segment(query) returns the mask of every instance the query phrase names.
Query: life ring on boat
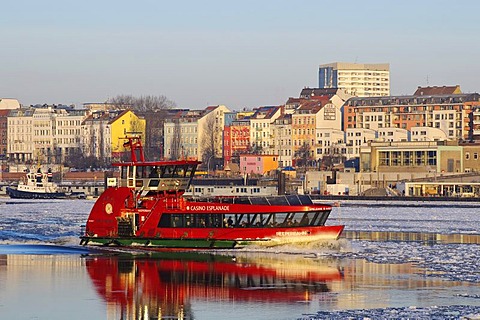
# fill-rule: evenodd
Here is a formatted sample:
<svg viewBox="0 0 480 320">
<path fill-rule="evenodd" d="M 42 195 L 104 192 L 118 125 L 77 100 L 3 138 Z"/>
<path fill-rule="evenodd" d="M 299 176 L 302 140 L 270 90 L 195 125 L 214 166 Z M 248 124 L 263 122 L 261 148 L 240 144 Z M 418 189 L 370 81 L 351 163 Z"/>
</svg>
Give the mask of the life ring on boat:
<svg viewBox="0 0 480 320">
<path fill-rule="evenodd" d="M 113 207 L 111 203 L 107 203 L 105 206 L 105 211 L 108 215 L 109 214 L 113 213 Z"/>
</svg>

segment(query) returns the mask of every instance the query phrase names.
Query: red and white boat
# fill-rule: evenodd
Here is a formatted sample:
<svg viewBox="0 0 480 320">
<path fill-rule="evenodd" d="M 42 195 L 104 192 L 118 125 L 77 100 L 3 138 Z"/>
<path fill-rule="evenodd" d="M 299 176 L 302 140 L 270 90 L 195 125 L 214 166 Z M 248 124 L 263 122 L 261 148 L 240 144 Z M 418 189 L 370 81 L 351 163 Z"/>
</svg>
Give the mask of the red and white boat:
<svg viewBox="0 0 480 320">
<path fill-rule="evenodd" d="M 343 230 L 344 225 L 330 226 L 325 225 L 331 211 L 332 206 L 324 204 L 314 204 L 308 196 L 294 195 L 263 197 L 246 197 L 205 200 L 187 200 L 182 194 L 188 189 L 197 167 L 202 162 L 185 160 L 173 161 L 145 161 L 141 141 L 139 137 L 128 137 L 125 145 L 131 148 L 131 162 L 113 164 L 120 168 L 120 180 L 110 179 L 107 188 L 96 201 L 88 218 L 84 233 L 81 237 L 81 245 L 92 245 L 142 246 L 157 247 L 186 248 L 232 248 L 239 244 L 260 241 L 310 241 L 319 239 L 337 239 Z"/>
</svg>

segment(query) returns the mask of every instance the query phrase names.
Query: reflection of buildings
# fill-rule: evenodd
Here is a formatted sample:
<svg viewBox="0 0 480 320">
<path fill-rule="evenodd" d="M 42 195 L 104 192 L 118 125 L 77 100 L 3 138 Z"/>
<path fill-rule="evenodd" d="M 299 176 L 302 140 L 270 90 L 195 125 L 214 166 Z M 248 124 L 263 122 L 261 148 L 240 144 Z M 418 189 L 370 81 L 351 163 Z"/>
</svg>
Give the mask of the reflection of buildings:
<svg viewBox="0 0 480 320">
<path fill-rule="evenodd" d="M 108 306 L 108 319 L 131 319 L 157 317 L 168 317 L 172 319 L 193 319 L 190 303 L 192 300 L 225 301 L 262 301 L 262 303 L 296 303 L 300 301 L 310 301 L 312 294 L 331 291 L 327 283 L 333 280 L 342 280 L 342 274 L 338 268 L 330 266 L 330 262 L 310 261 L 301 257 L 300 262 L 288 260 L 263 258 L 257 259 L 189 253 L 168 253 L 155 253 L 151 256 L 141 258 L 129 256 L 107 257 L 97 257 L 86 260 L 87 269 L 99 295 L 105 299 Z"/>
</svg>

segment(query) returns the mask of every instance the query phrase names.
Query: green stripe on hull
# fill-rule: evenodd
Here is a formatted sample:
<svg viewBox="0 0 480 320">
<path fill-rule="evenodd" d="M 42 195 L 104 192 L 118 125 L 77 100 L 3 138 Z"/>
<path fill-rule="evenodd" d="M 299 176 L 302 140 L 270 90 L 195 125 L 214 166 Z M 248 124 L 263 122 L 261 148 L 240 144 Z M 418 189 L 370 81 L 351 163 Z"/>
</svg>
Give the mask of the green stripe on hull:
<svg viewBox="0 0 480 320">
<path fill-rule="evenodd" d="M 133 239 L 127 238 L 96 238 L 98 237 L 88 238 L 84 237 L 81 241 L 81 245 L 126 246 L 149 247 L 172 248 L 232 248 L 236 246 L 236 241 L 220 240 L 187 239 L 141 239 L 137 238 Z"/>
</svg>

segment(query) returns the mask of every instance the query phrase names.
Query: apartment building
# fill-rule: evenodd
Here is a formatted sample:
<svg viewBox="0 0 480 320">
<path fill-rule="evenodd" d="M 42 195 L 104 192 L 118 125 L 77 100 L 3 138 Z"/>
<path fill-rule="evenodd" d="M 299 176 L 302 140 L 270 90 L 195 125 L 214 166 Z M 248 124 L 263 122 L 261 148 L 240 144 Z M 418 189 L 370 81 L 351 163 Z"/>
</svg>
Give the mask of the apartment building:
<svg viewBox="0 0 480 320">
<path fill-rule="evenodd" d="M 371 64 L 336 62 L 319 66 L 319 88 L 337 88 L 344 89 L 347 94 L 359 97 L 386 96 L 390 96 L 390 78 L 389 63 Z"/>
<path fill-rule="evenodd" d="M 274 154 L 278 154 L 278 163 L 279 167 L 284 168 L 282 167 L 292 166 L 292 161 L 293 157 L 292 150 L 292 114 L 283 114 L 274 121 L 272 128 L 274 139 Z"/>
<path fill-rule="evenodd" d="M 347 159 L 355 158 L 360 156 L 361 147 L 368 145 L 369 142 L 374 141 L 377 137 L 376 131 L 370 129 L 360 128 L 350 128 L 345 130 L 346 155 Z"/>
<path fill-rule="evenodd" d="M 176 160 L 181 158 L 188 159 L 197 159 L 198 139 L 198 121 L 201 117 L 202 113 L 200 110 L 193 111 L 183 110 L 178 110 L 177 112 L 169 114 L 168 118 L 164 119 L 163 127 L 164 137 L 164 151 L 165 159 Z"/>
<path fill-rule="evenodd" d="M 256 109 L 254 114 L 250 118 L 250 142 L 252 150 L 256 150 L 256 153 L 261 154 L 272 154 L 274 150 L 274 145 L 273 130 L 272 126 L 276 119 L 281 116 L 282 112 L 282 106 L 264 106 Z"/>
<path fill-rule="evenodd" d="M 125 136 L 138 135 L 144 140 L 146 123 L 145 125 L 145 119 L 138 117 L 132 110 L 111 110 L 107 111 L 97 111 L 88 116 L 82 123 L 81 129 L 82 131 L 82 139 L 81 143 L 82 151 L 85 156 L 91 156 L 109 162 L 113 160 L 118 161 L 122 156 L 127 154 L 130 151 L 124 147 Z"/>
<path fill-rule="evenodd" d="M 7 153 L 10 159 L 19 162 L 37 161 L 49 163 L 60 163 L 80 149 L 79 138 L 81 134 L 80 129 L 80 124 L 86 116 L 86 110 L 76 110 L 72 107 L 64 106 L 44 106 L 14 109 L 9 112 L 7 124 L 8 128 L 8 140 Z"/>
<path fill-rule="evenodd" d="M 232 111 L 224 105 L 217 105 L 215 106 L 208 106 L 204 111 L 202 115 L 198 120 L 198 139 L 197 158 L 201 161 L 207 162 L 210 159 L 204 159 L 205 153 L 210 147 L 213 152 L 213 159 L 221 159 L 223 154 L 223 131 L 225 124 L 225 114 Z"/>
<path fill-rule="evenodd" d="M 352 98 L 347 101 L 344 106 L 344 130 L 355 128 L 363 128 L 376 130 L 380 128 L 398 128 L 405 129 L 410 131 L 413 127 L 430 127 L 440 129 L 446 133 L 448 139 L 469 139 L 470 130 L 470 112 L 480 105 L 480 96 L 477 92 L 470 94 L 459 94 L 428 96 L 392 96 L 384 97 Z"/>
<path fill-rule="evenodd" d="M 239 155 L 247 152 L 250 147 L 250 122 L 248 118 L 240 120 L 232 121 L 229 125 L 225 126 L 224 132 L 223 143 L 223 148 L 224 166 L 230 163 L 239 163 Z"/>
</svg>

